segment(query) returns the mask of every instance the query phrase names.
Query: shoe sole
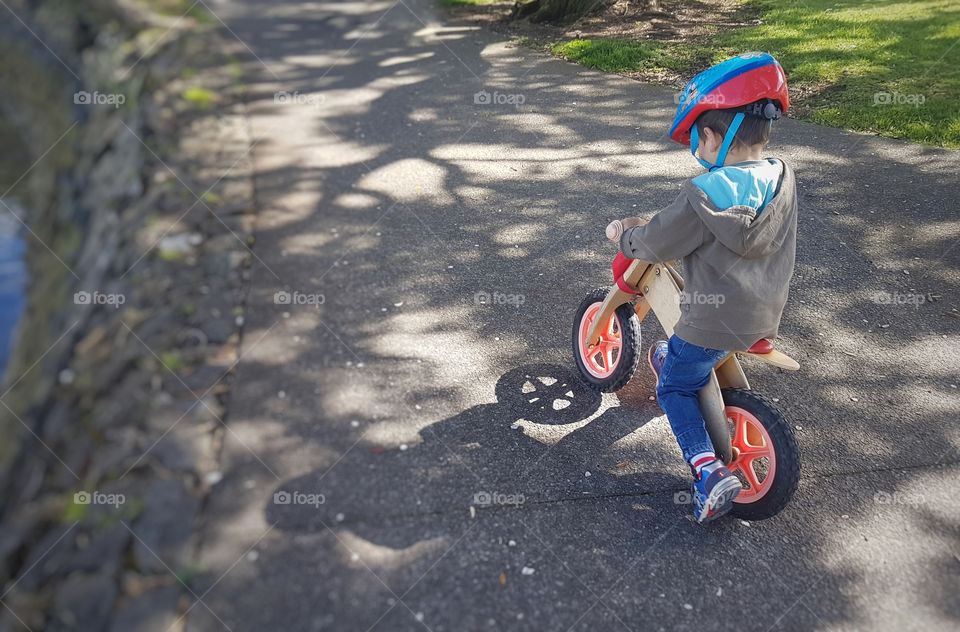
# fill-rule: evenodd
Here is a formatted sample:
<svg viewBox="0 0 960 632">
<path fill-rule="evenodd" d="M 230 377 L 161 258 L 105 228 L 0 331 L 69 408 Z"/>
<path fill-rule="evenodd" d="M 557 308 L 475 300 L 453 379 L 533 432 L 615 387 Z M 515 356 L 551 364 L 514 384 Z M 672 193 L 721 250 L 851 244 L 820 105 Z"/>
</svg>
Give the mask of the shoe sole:
<svg viewBox="0 0 960 632">
<path fill-rule="evenodd" d="M 659 375 L 654 368 L 652 360 L 653 353 L 655 349 L 655 346 L 653 346 L 648 349 L 647 358 L 647 362 L 648 366 L 655 377 L 658 382 L 659 380 Z"/>
<path fill-rule="evenodd" d="M 713 521 L 729 512 L 732 508 L 734 500 L 739 494 L 742 489 L 742 484 L 736 476 L 732 476 L 718 482 L 711 492 L 705 504 L 704 509 L 698 522 L 702 524 Z"/>
</svg>

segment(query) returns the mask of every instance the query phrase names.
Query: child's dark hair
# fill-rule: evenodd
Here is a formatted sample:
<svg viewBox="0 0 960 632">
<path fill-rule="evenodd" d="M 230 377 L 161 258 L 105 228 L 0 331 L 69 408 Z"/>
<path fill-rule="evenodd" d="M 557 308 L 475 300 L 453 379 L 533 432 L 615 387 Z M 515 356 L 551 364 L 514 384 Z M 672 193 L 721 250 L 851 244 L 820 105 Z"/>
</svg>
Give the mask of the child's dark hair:
<svg viewBox="0 0 960 632">
<path fill-rule="evenodd" d="M 742 146 L 765 145 L 769 142 L 772 124 L 772 120 L 758 116 L 748 114 L 741 123 L 734 140 L 733 146 Z M 695 122 L 699 135 L 703 136 L 704 128 L 708 127 L 723 137 L 726 133 L 736 114 L 745 108 L 734 108 L 732 109 L 723 109 L 709 110 L 700 115 Z"/>
</svg>

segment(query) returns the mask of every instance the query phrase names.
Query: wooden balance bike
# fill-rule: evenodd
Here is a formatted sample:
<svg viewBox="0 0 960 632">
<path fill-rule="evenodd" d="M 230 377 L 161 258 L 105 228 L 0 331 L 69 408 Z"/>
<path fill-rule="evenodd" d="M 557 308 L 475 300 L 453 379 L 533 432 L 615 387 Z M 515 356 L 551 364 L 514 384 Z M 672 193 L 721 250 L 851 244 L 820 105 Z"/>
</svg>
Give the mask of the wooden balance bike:
<svg viewBox="0 0 960 632">
<path fill-rule="evenodd" d="M 799 448 L 793 430 L 778 407 L 751 389 L 738 358 L 750 357 L 788 371 L 797 371 L 800 364 L 775 348 L 769 340 L 763 339 L 747 349 L 730 353 L 716 365 L 709 382 L 700 393 L 699 400 L 707 430 L 717 454 L 742 482 L 743 489 L 735 500 L 731 514 L 744 519 L 766 519 L 780 512 L 793 496 L 799 482 L 800 470 Z M 624 387 L 635 373 L 641 354 L 640 322 L 652 311 L 669 337 L 679 319 L 683 278 L 670 264 L 630 260 L 619 252 L 613 264 L 615 286 L 593 290 L 581 303 L 574 318 L 572 337 L 574 357 L 581 376 L 589 387 L 600 392 L 614 392 Z"/>
</svg>

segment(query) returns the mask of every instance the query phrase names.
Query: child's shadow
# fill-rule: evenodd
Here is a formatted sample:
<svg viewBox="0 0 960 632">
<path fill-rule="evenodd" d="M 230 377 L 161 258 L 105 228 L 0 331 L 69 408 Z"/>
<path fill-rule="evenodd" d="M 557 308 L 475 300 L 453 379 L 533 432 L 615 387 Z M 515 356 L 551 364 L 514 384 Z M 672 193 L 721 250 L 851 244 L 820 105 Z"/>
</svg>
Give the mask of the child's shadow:
<svg viewBox="0 0 960 632">
<path fill-rule="evenodd" d="M 331 468 L 314 471 L 281 484 L 265 508 L 267 520 L 281 529 L 296 532 L 316 532 L 346 519 L 361 537 L 392 547 L 410 546 L 402 534 L 412 535 L 411 530 L 387 528 L 384 522 L 427 513 L 438 514 L 431 531 L 445 532 L 443 514 L 449 514 L 450 506 L 484 506 L 523 497 L 524 502 L 629 493 L 645 486 L 667 487 L 679 485 L 677 477 L 652 469 L 650 475 L 622 468 L 624 460 L 637 455 L 638 444 L 630 435 L 660 413 L 653 402 L 632 403 L 629 410 L 614 405 L 598 415 L 603 398 L 589 389 L 568 369 L 559 365 L 541 364 L 520 367 L 504 374 L 495 385 L 496 403 L 475 406 L 424 428 L 419 434 L 423 442 L 405 448 L 379 448 L 362 441 Z M 661 440 L 654 446 L 642 446 L 642 452 L 665 453 Z M 308 494 L 323 494 L 323 504 L 310 504 Z M 627 437 L 633 441 L 619 445 Z"/>
</svg>

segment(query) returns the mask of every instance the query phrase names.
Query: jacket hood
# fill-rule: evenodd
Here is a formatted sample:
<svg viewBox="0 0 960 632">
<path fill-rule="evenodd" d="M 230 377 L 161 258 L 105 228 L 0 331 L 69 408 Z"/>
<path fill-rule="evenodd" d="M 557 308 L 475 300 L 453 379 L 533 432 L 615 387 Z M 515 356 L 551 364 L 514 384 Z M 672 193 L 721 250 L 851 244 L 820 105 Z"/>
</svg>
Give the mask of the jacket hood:
<svg viewBox="0 0 960 632">
<path fill-rule="evenodd" d="M 755 208 L 747 206 L 734 206 L 727 209 L 719 209 L 699 187 L 689 181 L 685 184 L 688 200 L 707 229 L 728 249 L 745 258 L 757 258 L 766 256 L 782 247 L 791 232 L 790 207 L 797 202 L 792 195 L 785 195 L 783 191 L 793 191 L 793 172 L 786 164 L 781 162 L 783 166 L 779 183 L 775 194 L 758 218 Z"/>
</svg>

